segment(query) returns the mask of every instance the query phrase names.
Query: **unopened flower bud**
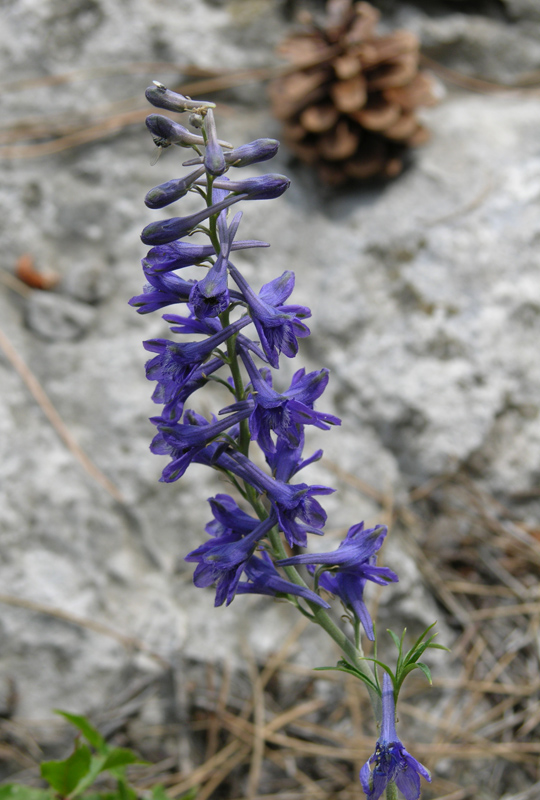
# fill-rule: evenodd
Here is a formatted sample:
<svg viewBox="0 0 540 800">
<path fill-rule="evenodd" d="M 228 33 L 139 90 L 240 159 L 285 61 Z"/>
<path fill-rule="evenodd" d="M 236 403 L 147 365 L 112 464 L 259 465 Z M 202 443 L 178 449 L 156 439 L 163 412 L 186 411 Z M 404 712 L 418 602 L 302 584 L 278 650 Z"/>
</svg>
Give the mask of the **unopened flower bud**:
<svg viewBox="0 0 540 800">
<path fill-rule="evenodd" d="M 141 237 L 143 243 L 151 246 L 158 245 L 167 244 L 176 240 L 182 238 L 192 232 L 199 223 L 211 216 L 219 213 L 226 208 L 243 199 L 247 199 L 246 195 L 240 194 L 230 196 L 218 203 L 204 209 L 198 213 L 183 217 L 177 217 L 151 223 L 144 228 Z"/>
<path fill-rule="evenodd" d="M 290 187 L 290 180 L 285 176 L 278 174 L 267 174 L 262 176 L 254 177 L 239 181 L 215 180 L 213 186 L 216 188 L 225 189 L 232 193 L 245 195 L 245 200 L 268 199 L 272 199 L 280 196 Z"/>
<path fill-rule="evenodd" d="M 196 113 L 191 113 L 188 118 L 189 124 L 193 127 L 199 129 L 204 125 L 204 119 L 203 115 Z"/>
<path fill-rule="evenodd" d="M 268 138 L 261 138 L 234 149 L 225 155 L 226 163 L 231 166 L 238 167 L 243 167 L 252 164 L 268 160 L 274 157 L 279 147 L 279 143 L 277 140 Z"/>
<path fill-rule="evenodd" d="M 161 147 L 165 147 L 171 144 L 187 147 L 192 146 L 204 146 L 205 142 L 204 137 L 192 133 L 185 127 L 165 116 L 156 114 L 151 114 L 146 119 L 146 125 L 153 137 L 156 145 Z M 233 148 L 231 144 L 225 141 L 217 140 L 218 145 L 229 149 Z"/>
<path fill-rule="evenodd" d="M 181 113 L 190 110 L 199 109 L 203 110 L 216 107 L 213 102 L 193 100 L 173 91 L 168 89 L 162 84 L 158 82 L 153 82 L 153 85 L 147 88 L 145 94 L 148 101 L 154 106 L 172 111 Z"/>
<path fill-rule="evenodd" d="M 267 138 L 261 138 L 234 149 L 224 154 L 227 166 L 242 167 L 268 160 L 274 157 L 279 147 L 279 141 Z M 196 157 L 183 163 L 183 166 L 191 166 L 202 163 L 202 157 Z"/>
<path fill-rule="evenodd" d="M 204 164 L 208 173 L 214 176 L 220 176 L 225 172 L 226 168 L 225 158 L 221 147 L 218 142 L 216 128 L 213 112 L 210 108 L 206 114 L 205 126 L 205 130 L 207 138 L 206 147 L 204 158 Z"/>
<path fill-rule="evenodd" d="M 176 144 L 182 146 L 204 145 L 204 141 L 203 137 L 192 133 L 185 127 L 163 115 L 151 114 L 146 119 L 146 125 L 153 137 L 157 146 L 167 146 L 171 144 Z"/>
<path fill-rule="evenodd" d="M 150 208 L 155 209 L 164 207 L 185 196 L 194 182 L 203 174 L 205 170 L 203 166 L 181 179 L 174 179 L 155 187 L 148 192 L 145 198 L 145 205 Z"/>
</svg>

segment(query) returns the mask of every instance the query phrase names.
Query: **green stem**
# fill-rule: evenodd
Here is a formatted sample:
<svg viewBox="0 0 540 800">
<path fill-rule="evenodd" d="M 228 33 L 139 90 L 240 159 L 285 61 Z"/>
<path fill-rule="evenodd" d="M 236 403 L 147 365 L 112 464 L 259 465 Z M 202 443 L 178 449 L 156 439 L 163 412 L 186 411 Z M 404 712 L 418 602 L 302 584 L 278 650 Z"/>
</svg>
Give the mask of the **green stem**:
<svg viewBox="0 0 540 800">
<path fill-rule="evenodd" d="M 325 630 L 341 649 L 347 661 L 374 681 L 373 673 L 367 662 L 362 660 L 361 653 L 344 632 L 334 622 L 326 610 L 322 608 L 316 603 L 306 600 L 313 616 L 313 621 Z M 281 538 L 277 525 L 268 535 L 275 554 L 280 560 L 288 557 Z M 299 586 L 309 588 L 294 566 L 287 566 L 283 568 L 290 581 Z M 373 708 L 377 719 L 381 718 L 380 713 L 381 700 L 376 691 L 367 686 Z"/>
<path fill-rule="evenodd" d="M 245 399 L 244 383 L 236 350 L 236 334 L 227 340 L 227 354 L 229 366 L 234 385 L 234 393 L 237 401 L 239 402 Z M 249 453 L 250 437 L 248 420 L 244 419 L 239 424 L 240 429 L 239 446 L 240 451 L 247 457 Z M 227 309 L 221 316 L 222 324 L 225 326 L 229 324 L 229 312 Z"/>
</svg>

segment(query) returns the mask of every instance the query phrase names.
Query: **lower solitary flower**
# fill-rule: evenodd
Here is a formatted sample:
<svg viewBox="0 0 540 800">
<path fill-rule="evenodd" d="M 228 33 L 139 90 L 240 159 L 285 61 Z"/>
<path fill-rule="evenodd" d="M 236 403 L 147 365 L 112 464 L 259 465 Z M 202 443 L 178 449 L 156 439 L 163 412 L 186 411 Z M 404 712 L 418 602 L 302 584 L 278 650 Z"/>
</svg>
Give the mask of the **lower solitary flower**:
<svg viewBox="0 0 540 800">
<path fill-rule="evenodd" d="M 406 751 L 397 735 L 395 725 L 395 709 L 393 685 L 389 675 L 385 672 L 383 678 L 382 701 L 382 716 L 381 731 L 374 753 L 363 766 L 360 775 L 362 787 L 367 796 L 367 800 L 378 800 L 389 784 L 395 784 L 406 800 L 418 800 L 420 793 L 420 775 L 431 783 L 431 775 L 425 767 Z"/>
</svg>

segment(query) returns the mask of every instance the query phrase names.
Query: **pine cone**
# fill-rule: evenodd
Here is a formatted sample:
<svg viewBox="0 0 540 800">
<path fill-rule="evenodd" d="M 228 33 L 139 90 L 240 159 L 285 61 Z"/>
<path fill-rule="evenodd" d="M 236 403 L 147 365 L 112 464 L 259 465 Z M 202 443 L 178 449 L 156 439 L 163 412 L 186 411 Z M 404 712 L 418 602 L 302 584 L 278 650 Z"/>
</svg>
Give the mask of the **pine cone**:
<svg viewBox="0 0 540 800">
<path fill-rule="evenodd" d="M 388 36 L 376 36 L 375 31 L 380 13 L 366 2 L 347 0 L 328 0 L 325 24 L 317 27 L 310 18 L 310 29 L 291 36 L 280 46 L 280 52 L 294 65 L 291 71 L 271 84 L 270 93 L 274 115 L 284 123 L 284 141 L 301 160 L 316 167 L 325 182 L 337 185 L 349 180 L 396 176 L 403 168 L 403 154 L 407 148 L 423 143 L 428 137 L 428 132 L 418 121 L 414 112 L 418 105 L 430 105 L 436 102 L 434 83 L 426 74 L 418 71 L 419 43 L 413 33 L 398 30 Z"/>
</svg>

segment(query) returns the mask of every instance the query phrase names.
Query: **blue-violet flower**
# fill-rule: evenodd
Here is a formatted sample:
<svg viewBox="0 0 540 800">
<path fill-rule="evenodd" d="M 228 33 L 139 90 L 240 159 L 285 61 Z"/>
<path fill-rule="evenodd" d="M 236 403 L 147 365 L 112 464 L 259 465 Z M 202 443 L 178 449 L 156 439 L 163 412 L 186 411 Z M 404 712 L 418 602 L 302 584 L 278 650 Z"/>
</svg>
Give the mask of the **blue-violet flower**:
<svg viewBox="0 0 540 800">
<path fill-rule="evenodd" d="M 423 765 L 407 752 L 397 735 L 395 725 L 395 707 L 393 686 L 389 675 L 385 672 L 383 676 L 382 701 L 382 719 L 381 730 L 374 753 L 363 766 L 360 773 L 360 779 L 368 800 L 378 800 L 389 784 L 394 783 L 407 800 L 418 800 L 420 793 L 420 775 L 431 783 L 431 775 Z"/>
<path fill-rule="evenodd" d="M 351 526 L 346 537 L 336 550 L 331 552 L 298 555 L 277 562 L 280 566 L 304 564 L 309 565 L 323 565 L 336 569 L 331 572 L 324 572 L 320 575 L 319 584 L 322 588 L 339 597 L 345 605 L 351 608 L 361 622 L 369 639 L 374 640 L 373 625 L 363 597 L 365 582 L 369 580 L 382 585 L 398 580 L 397 575 L 387 567 L 379 567 L 375 565 L 376 553 L 380 548 L 387 533 L 386 526 L 378 526 L 372 529 L 364 529 L 364 522 Z"/>
</svg>

